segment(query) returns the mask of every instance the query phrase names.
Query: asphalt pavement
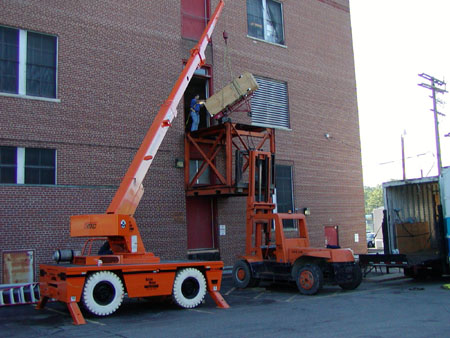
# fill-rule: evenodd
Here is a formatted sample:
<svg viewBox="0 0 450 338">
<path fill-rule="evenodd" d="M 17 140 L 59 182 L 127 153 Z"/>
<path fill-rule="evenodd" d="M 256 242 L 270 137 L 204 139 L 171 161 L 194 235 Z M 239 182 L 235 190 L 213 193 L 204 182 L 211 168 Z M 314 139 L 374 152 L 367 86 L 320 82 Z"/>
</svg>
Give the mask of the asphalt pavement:
<svg viewBox="0 0 450 338">
<path fill-rule="evenodd" d="M 260 287 L 241 290 L 234 287 L 229 275 L 224 276 L 221 293 L 231 307 L 227 309 L 219 309 L 208 295 L 200 307 L 190 310 L 180 309 L 170 302 L 160 302 L 144 300 L 126 299 L 120 309 L 109 317 L 96 317 L 85 313 L 87 325 L 74 326 L 65 304 L 57 302 L 50 303 L 42 310 L 37 310 L 31 305 L 0 307 L 0 336 L 5 337 L 192 337 L 368 337 L 448 337 L 450 333 L 450 291 L 441 286 L 450 282 L 450 278 L 420 281 L 403 277 L 402 273 L 396 271 L 386 274 L 374 271 L 368 274 L 358 289 L 346 292 L 337 286 L 326 286 L 316 296 L 302 296 L 293 285 L 278 285 L 264 284 Z"/>
</svg>

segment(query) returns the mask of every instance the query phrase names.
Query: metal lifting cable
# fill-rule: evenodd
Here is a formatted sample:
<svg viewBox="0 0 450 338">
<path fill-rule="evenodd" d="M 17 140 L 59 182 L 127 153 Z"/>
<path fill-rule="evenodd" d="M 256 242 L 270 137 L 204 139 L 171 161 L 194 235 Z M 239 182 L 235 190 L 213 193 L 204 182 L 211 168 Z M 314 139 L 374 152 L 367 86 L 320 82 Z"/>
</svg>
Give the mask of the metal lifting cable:
<svg viewBox="0 0 450 338">
<path fill-rule="evenodd" d="M 225 42 L 224 59 L 224 77 L 227 72 L 227 66 L 230 73 L 230 81 L 234 80 L 233 79 L 233 75 L 232 71 L 231 62 L 229 54 L 228 43 L 228 34 L 225 30 L 223 33 L 223 37 Z"/>
<path fill-rule="evenodd" d="M 231 63 L 231 58 L 229 53 L 228 42 L 228 34 L 225 29 L 224 31 L 223 32 L 223 36 L 225 44 L 224 55 L 224 78 L 226 81 L 227 67 L 229 72 L 231 85 L 233 86 L 239 95 L 240 96 L 245 95 L 246 91 L 241 88 L 239 84 L 235 79 L 233 75 Z M 224 91 L 222 91 L 222 102 L 224 102 Z M 225 28 L 227 27 L 227 21 L 225 18 Z"/>
</svg>

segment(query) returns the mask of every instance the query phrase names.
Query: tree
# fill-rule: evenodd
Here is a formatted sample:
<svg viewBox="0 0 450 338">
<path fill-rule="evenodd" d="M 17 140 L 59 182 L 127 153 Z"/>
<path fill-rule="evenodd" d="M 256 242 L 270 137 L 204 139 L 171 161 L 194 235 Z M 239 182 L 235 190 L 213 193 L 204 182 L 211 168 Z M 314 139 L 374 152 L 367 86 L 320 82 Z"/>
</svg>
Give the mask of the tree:
<svg viewBox="0 0 450 338">
<path fill-rule="evenodd" d="M 382 185 L 379 185 L 375 187 L 364 187 L 365 207 L 365 213 L 370 215 L 373 211 L 373 209 L 384 206 L 383 194 L 383 190 L 381 186 Z"/>
</svg>

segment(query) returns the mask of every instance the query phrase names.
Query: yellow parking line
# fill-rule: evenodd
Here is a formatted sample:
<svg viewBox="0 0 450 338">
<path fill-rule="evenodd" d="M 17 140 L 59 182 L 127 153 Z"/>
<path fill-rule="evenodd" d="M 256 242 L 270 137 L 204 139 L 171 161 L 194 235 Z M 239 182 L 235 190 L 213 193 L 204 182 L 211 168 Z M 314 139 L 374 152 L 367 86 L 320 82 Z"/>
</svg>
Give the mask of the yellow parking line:
<svg viewBox="0 0 450 338">
<path fill-rule="evenodd" d="M 67 315 L 67 313 L 62 311 L 57 310 L 50 308 L 45 308 L 45 309 L 59 314 L 66 315 Z M 99 325 L 104 326 L 106 326 L 106 324 L 99 322 L 87 319 L 84 319 L 88 322 Z"/>
<path fill-rule="evenodd" d="M 315 299 L 328 298 L 346 295 L 350 294 L 349 293 L 349 292 L 344 291 L 340 290 L 327 295 L 321 295 L 320 293 L 312 297 L 306 296 L 304 297 L 310 297 L 307 299 Z M 361 294 L 366 293 L 373 293 L 371 292 L 388 289 L 391 287 L 381 287 L 376 289 L 364 290 L 361 291 L 355 290 L 350 293 L 355 293 Z M 297 297 L 302 295 L 300 293 L 294 295 L 290 297 L 286 300 L 283 301 L 286 302 L 292 302 L 295 298 L 299 298 Z M 260 295 L 256 296 L 259 297 Z"/>
<path fill-rule="evenodd" d="M 258 294 L 258 295 L 253 298 L 253 299 L 257 299 L 265 293 L 265 291 L 262 292 Z"/>
<path fill-rule="evenodd" d="M 391 287 L 381 287 L 375 289 L 365 290 L 357 291 L 359 290 L 354 290 L 350 292 L 344 291 L 337 291 L 332 294 L 328 295 L 318 295 L 317 299 L 318 298 L 326 298 L 338 296 L 343 295 L 347 295 L 350 293 L 356 294 L 371 293 L 375 291 L 384 290 L 384 289 L 388 289 Z"/>
<path fill-rule="evenodd" d="M 292 296 L 286 300 L 286 302 L 290 302 L 299 295 L 296 294 Z"/>
<path fill-rule="evenodd" d="M 209 314 L 213 314 L 215 313 L 203 310 L 195 309 L 190 309 L 190 311 L 194 311 L 196 312 Z"/>
<path fill-rule="evenodd" d="M 227 292 L 226 291 L 225 296 L 227 296 L 232 293 L 232 292 L 236 290 L 236 288 L 234 287 L 232 288 Z"/>
</svg>

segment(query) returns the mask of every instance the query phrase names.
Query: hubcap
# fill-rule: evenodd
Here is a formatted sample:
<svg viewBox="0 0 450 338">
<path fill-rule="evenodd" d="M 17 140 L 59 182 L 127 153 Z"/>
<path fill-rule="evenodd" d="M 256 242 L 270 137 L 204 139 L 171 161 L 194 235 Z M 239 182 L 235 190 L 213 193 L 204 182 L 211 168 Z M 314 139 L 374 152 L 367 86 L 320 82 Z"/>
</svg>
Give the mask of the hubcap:
<svg viewBox="0 0 450 338">
<path fill-rule="evenodd" d="M 200 286 L 197 280 L 198 279 L 192 278 L 194 277 L 190 277 L 185 280 L 184 280 L 182 285 L 181 288 L 182 293 L 186 298 L 191 299 L 195 298 L 199 292 Z"/>
<path fill-rule="evenodd" d="M 106 305 L 110 304 L 113 300 L 116 294 L 114 286 L 109 282 L 107 281 L 102 281 L 95 286 L 93 292 L 93 297 L 96 302 L 100 305 Z"/>
<path fill-rule="evenodd" d="M 244 269 L 239 269 L 237 272 L 237 278 L 242 281 L 243 280 L 245 279 L 246 274 Z"/>
<path fill-rule="evenodd" d="M 302 271 L 299 278 L 300 284 L 304 290 L 305 289 L 308 290 L 312 288 L 314 283 L 314 278 L 313 274 L 309 271 Z"/>
</svg>

